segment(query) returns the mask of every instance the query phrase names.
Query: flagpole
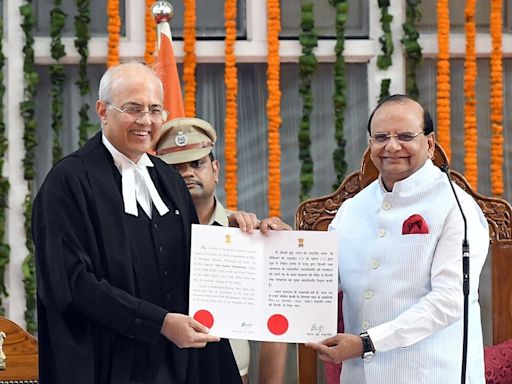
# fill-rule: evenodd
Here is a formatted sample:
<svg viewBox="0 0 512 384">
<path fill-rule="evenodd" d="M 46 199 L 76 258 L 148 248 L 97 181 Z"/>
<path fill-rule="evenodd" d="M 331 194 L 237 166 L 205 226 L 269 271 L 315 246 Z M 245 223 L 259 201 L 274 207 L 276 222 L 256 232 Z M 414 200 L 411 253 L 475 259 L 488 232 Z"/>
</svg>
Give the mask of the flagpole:
<svg viewBox="0 0 512 384">
<path fill-rule="evenodd" d="M 172 42 L 172 36 L 170 26 L 170 21 L 174 13 L 172 5 L 167 1 L 161 0 L 156 2 L 152 5 L 151 10 L 157 25 L 157 50 L 158 54 L 154 69 L 162 82 L 164 94 L 163 105 L 168 113 L 168 120 L 185 116 L 184 106 L 180 80 Z"/>
<path fill-rule="evenodd" d="M 160 47 L 160 35 L 162 31 L 162 25 L 161 23 L 165 22 L 169 23 L 172 18 L 174 14 L 174 11 L 172 6 L 169 2 L 164 0 L 161 0 L 154 3 L 151 8 L 152 13 L 157 25 L 157 49 L 161 48 Z"/>
</svg>

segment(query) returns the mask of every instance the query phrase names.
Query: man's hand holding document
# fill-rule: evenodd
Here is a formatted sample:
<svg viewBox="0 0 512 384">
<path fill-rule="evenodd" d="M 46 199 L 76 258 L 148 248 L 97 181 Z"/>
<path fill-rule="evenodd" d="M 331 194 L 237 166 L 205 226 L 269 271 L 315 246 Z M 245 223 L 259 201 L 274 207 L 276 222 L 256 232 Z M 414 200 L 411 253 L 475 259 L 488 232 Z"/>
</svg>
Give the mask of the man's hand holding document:
<svg viewBox="0 0 512 384">
<path fill-rule="evenodd" d="M 332 232 L 300 231 L 270 231 L 264 235 L 258 232 L 249 235 L 235 228 L 200 225 L 192 225 L 189 315 L 210 328 L 210 334 L 225 338 L 300 343 L 312 341 L 320 341 L 337 333 L 338 253 L 337 235 Z"/>
</svg>

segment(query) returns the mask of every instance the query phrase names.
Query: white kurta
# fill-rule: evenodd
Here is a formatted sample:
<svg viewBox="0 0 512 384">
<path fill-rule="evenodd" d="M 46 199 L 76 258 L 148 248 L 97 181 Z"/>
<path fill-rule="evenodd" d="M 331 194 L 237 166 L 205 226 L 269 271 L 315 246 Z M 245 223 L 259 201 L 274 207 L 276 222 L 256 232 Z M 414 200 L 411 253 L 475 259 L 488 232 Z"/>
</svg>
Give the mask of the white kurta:
<svg viewBox="0 0 512 384">
<path fill-rule="evenodd" d="M 344 362 L 341 375 L 342 384 L 406 383 L 449 384 L 460 382 L 463 325 L 462 260 L 463 221 L 446 176 L 429 159 L 426 164 L 412 176 L 395 184 L 392 192 L 386 192 L 378 180 L 344 203 L 329 227 L 338 233 L 340 245 L 340 286 L 344 293 L 343 312 L 346 333 L 358 334 L 365 329 L 370 335 L 377 352 L 374 358 L 367 362 L 359 358 Z M 470 248 L 470 274 L 468 367 L 467 384 L 484 383 L 483 347 L 478 294 L 479 276 L 488 252 L 489 236 L 487 223 L 483 214 L 471 196 L 456 186 L 457 193 L 467 219 Z M 428 234 L 402 234 L 402 223 L 413 214 L 420 214 L 428 226 Z"/>
</svg>

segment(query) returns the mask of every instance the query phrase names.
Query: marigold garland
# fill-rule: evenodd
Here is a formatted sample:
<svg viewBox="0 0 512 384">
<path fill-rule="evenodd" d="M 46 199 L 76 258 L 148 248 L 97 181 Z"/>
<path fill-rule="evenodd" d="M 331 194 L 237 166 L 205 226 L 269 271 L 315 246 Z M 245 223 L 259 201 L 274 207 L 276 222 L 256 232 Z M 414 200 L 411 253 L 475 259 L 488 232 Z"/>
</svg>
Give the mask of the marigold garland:
<svg viewBox="0 0 512 384">
<path fill-rule="evenodd" d="M 279 0 L 267 0 L 267 35 L 268 43 L 267 66 L 267 79 L 268 97 L 266 106 L 267 110 L 268 126 L 268 173 L 269 177 L 268 194 L 269 216 L 281 216 L 281 171 L 280 173 L 281 159 L 280 140 L 279 131 L 281 123 L 280 108 L 281 95 L 280 86 L 280 68 L 279 45 L 279 33 L 281 28 L 280 21 L 280 4 Z"/>
<path fill-rule="evenodd" d="M 490 31 L 492 42 L 491 65 L 490 73 L 491 87 L 491 130 L 492 134 L 491 141 L 491 191 L 493 195 L 502 196 L 504 192 L 503 173 L 503 89 L 502 44 L 502 16 L 503 0 L 491 0 Z"/>
<path fill-rule="evenodd" d="M 154 18 L 152 13 L 151 8 L 154 3 L 154 0 L 146 0 L 145 17 L 145 32 L 146 40 L 144 58 L 146 65 L 150 65 L 154 64 L 155 60 L 156 43 L 157 39 L 156 28 L 156 22 Z"/>
<path fill-rule="evenodd" d="M 467 0 L 465 10 L 466 53 L 464 67 L 465 67 L 464 80 L 464 86 L 465 104 L 464 108 L 465 116 L 464 120 L 465 136 L 465 157 L 464 161 L 465 167 L 465 176 L 472 188 L 476 190 L 478 183 L 478 178 L 477 145 L 478 139 L 476 109 L 476 93 L 475 89 L 477 74 L 476 49 L 475 47 L 476 31 L 475 13 L 476 7 L 476 0 Z"/>
<path fill-rule="evenodd" d="M 107 7 L 107 12 L 108 24 L 107 28 L 108 34 L 108 44 L 107 67 L 109 68 L 118 64 L 119 64 L 119 46 L 120 38 L 121 20 L 119 14 L 119 0 L 108 0 Z"/>
<path fill-rule="evenodd" d="M 184 52 L 185 54 L 183 62 L 183 74 L 185 98 L 185 116 L 196 116 L 196 57 L 195 53 L 196 35 L 196 0 L 184 0 L 184 28 L 183 32 L 184 42 Z"/>
<path fill-rule="evenodd" d="M 225 91 L 226 105 L 225 128 L 225 161 L 226 165 L 225 176 L 226 205 L 229 210 L 237 210 L 237 89 L 238 85 L 237 78 L 236 58 L 234 52 L 234 47 L 237 33 L 236 28 L 236 0 L 226 0 L 224 12 L 225 20 Z"/>
<path fill-rule="evenodd" d="M 437 114 L 438 140 L 450 161 L 451 157 L 451 148 L 450 127 L 451 123 L 450 118 L 451 114 L 450 101 L 450 65 L 449 42 L 450 27 L 449 10 L 449 0 L 437 0 L 438 33 L 437 37 L 438 43 L 437 80 Z"/>
</svg>

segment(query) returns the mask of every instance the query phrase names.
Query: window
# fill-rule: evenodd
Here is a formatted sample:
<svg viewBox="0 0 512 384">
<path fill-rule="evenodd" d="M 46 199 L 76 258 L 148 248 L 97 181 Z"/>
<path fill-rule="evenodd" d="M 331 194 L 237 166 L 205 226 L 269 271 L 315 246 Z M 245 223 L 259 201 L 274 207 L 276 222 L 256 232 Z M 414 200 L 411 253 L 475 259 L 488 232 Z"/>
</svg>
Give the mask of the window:
<svg viewBox="0 0 512 384">
<path fill-rule="evenodd" d="M 368 1 L 349 0 L 349 17 L 346 26 L 345 36 L 348 38 L 366 38 L 368 35 Z M 301 11 L 300 4 L 307 2 L 303 0 L 281 0 L 281 18 L 282 30 L 280 36 L 284 38 L 297 38 L 300 33 Z M 335 13 L 334 9 L 327 0 L 313 0 L 315 17 L 315 25 L 321 38 L 330 38 L 335 37 L 334 17 Z"/>
</svg>

